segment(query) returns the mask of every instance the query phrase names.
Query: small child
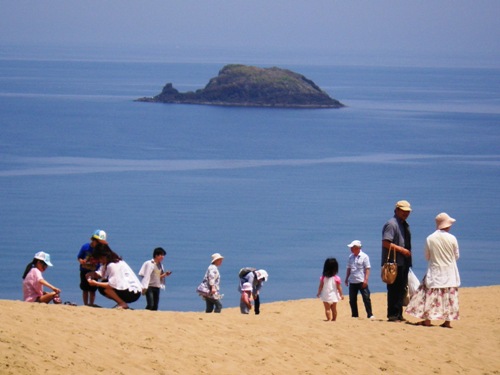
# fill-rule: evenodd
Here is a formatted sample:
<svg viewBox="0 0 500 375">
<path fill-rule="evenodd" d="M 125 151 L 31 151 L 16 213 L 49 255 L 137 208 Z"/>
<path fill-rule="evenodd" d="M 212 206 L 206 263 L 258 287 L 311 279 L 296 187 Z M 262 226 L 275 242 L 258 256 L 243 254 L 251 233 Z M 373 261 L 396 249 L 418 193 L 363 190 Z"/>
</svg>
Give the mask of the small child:
<svg viewBox="0 0 500 375">
<path fill-rule="evenodd" d="M 334 258 L 327 258 L 324 264 L 322 276 L 321 276 L 317 295 L 323 302 L 325 310 L 326 321 L 336 321 L 337 315 L 337 309 L 336 307 L 337 303 L 340 299 L 344 299 L 342 291 L 341 280 L 337 275 L 339 267 L 337 260 Z"/>
<path fill-rule="evenodd" d="M 242 314 L 249 314 L 249 313 L 252 308 L 252 284 L 248 282 L 244 282 L 241 288 L 240 309 Z"/>
<path fill-rule="evenodd" d="M 60 303 L 59 295 L 62 291 L 60 289 L 55 287 L 49 283 L 43 278 L 42 274 L 47 268 L 52 266 L 49 254 L 41 251 L 36 253 L 33 260 L 27 266 L 23 275 L 23 297 L 24 301 L 29 302 L 50 303 L 48 302 Z M 44 292 L 43 286 L 52 289 L 52 292 Z"/>
</svg>

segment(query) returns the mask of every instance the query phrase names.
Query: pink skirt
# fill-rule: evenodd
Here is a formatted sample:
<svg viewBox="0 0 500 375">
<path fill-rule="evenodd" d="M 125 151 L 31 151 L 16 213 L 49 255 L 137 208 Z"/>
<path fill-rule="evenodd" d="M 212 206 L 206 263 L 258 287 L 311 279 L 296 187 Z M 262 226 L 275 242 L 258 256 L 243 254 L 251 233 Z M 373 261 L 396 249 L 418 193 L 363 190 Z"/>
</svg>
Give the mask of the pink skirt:
<svg viewBox="0 0 500 375">
<path fill-rule="evenodd" d="M 428 288 L 423 284 L 421 284 L 416 293 L 412 296 L 406 309 L 406 313 L 417 318 L 428 320 L 444 320 L 446 321 L 459 320 L 459 306 L 458 287 L 438 288 Z"/>
</svg>

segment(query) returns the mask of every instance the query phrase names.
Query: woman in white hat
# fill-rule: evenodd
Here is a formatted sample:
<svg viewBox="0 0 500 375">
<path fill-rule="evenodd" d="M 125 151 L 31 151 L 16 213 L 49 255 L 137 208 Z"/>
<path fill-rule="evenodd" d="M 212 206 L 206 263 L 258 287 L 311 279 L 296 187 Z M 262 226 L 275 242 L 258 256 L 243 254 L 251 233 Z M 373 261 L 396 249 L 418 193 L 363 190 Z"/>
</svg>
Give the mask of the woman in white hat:
<svg viewBox="0 0 500 375">
<path fill-rule="evenodd" d="M 224 258 L 221 254 L 217 253 L 213 253 L 211 257 L 212 261 L 207 270 L 203 279 L 203 280 L 197 289 L 198 294 L 205 300 L 206 304 L 206 313 L 220 313 L 222 309 L 222 305 L 221 302 L 222 296 L 219 292 L 220 288 L 220 274 L 218 268 L 221 265 Z"/>
<path fill-rule="evenodd" d="M 451 328 L 451 320 L 459 320 L 459 311 L 458 288 L 460 285 L 460 278 L 457 265 L 457 261 L 459 257 L 459 247 L 456 237 L 449 233 L 451 227 L 456 220 L 452 218 L 446 213 L 442 212 L 435 217 L 436 225 L 436 231 L 427 237 L 425 248 L 425 257 L 428 262 L 428 267 L 423 282 L 411 300 L 405 312 L 422 320 L 416 325 L 431 326 L 431 320 L 444 320 L 440 327 Z"/>
<path fill-rule="evenodd" d="M 49 303 L 56 298 L 57 301 L 61 290 L 57 288 L 49 283 L 43 278 L 42 274 L 47 268 L 52 266 L 49 254 L 42 251 L 36 253 L 33 260 L 27 266 L 23 275 L 23 296 L 24 301 L 29 302 Z M 43 286 L 52 289 L 52 292 L 43 292 Z"/>
<path fill-rule="evenodd" d="M 262 269 L 257 270 L 251 267 L 245 267 L 240 270 L 239 275 L 240 279 L 239 288 L 238 288 L 241 293 L 244 283 L 250 283 L 252 286 L 252 298 L 254 302 L 254 311 L 256 315 L 260 314 L 260 291 L 263 285 L 268 279 L 268 274 L 266 270 Z"/>
</svg>

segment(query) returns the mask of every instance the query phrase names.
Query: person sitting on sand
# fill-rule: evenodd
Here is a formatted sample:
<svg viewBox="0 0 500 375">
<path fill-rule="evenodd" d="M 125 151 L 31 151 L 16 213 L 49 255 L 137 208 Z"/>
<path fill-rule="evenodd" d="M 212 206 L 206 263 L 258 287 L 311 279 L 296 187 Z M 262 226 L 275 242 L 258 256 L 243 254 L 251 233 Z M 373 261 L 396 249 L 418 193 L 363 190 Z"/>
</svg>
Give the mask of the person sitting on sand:
<svg viewBox="0 0 500 375">
<path fill-rule="evenodd" d="M 103 243 L 98 243 L 91 256 L 102 265 L 97 271 L 87 273 L 89 285 L 98 287 L 100 293 L 109 299 L 113 300 L 118 304 L 113 308 L 129 309 L 128 303 L 132 303 L 136 301 L 140 298 L 142 291 L 142 285 L 138 278 L 126 262 L 107 245 Z M 93 279 L 103 279 L 99 281 Z"/>
<path fill-rule="evenodd" d="M 49 303 L 54 300 L 54 303 L 60 303 L 59 295 L 61 290 L 47 282 L 43 277 L 42 274 L 48 267 L 52 267 L 53 265 L 50 260 L 50 254 L 41 251 L 36 253 L 33 260 L 27 266 L 23 275 L 23 291 L 24 301 L 29 302 Z M 43 292 L 43 286 L 52 289 L 52 292 Z"/>
</svg>

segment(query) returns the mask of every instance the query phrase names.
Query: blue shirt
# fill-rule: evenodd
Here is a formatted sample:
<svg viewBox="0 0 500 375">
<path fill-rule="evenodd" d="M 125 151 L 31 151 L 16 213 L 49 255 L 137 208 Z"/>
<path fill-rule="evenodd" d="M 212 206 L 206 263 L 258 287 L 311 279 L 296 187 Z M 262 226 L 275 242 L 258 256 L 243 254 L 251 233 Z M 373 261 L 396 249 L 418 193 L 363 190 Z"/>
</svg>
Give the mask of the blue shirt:
<svg viewBox="0 0 500 375">
<path fill-rule="evenodd" d="M 82 247 L 79 252 L 77 258 L 79 259 L 83 259 L 87 262 L 84 265 L 80 264 L 80 271 L 84 271 L 87 272 L 91 271 L 95 271 L 99 266 L 98 264 L 90 263 L 90 256 L 92 255 L 94 248 L 90 247 L 90 243 L 85 243 Z"/>
</svg>

